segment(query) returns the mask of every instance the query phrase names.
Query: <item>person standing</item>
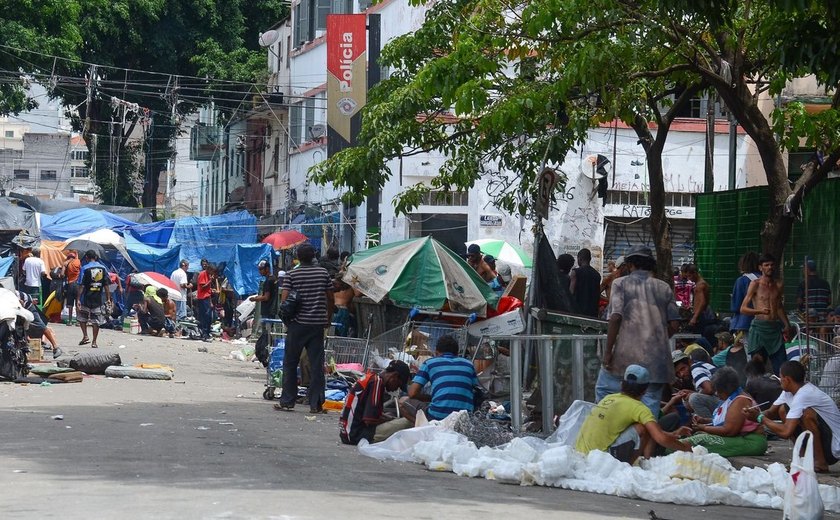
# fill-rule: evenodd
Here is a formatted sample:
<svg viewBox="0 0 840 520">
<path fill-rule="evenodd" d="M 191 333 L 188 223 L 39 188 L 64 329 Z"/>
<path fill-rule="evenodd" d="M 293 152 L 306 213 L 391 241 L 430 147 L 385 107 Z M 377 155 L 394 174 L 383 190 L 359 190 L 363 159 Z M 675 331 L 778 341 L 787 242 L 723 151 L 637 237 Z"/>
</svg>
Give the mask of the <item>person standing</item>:
<svg viewBox="0 0 840 520">
<path fill-rule="evenodd" d="M 730 323 L 730 330 L 735 336 L 735 341 L 744 337 L 749 330 L 753 317 L 752 315 L 741 313 L 740 309 L 749 287 L 750 283 L 758 279 L 761 275 L 758 269 L 758 254 L 753 251 L 748 251 L 739 259 L 739 269 L 741 274 L 735 281 L 731 298 L 731 304 L 730 311 L 734 313 Z"/>
<path fill-rule="evenodd" d="M 259 302 L 260 306 L 260 319 L 276 319 L 275 312 L 275 298 L 277 298 L 277 291 L 278 287 L 276 278 L 273 276 L 270 262 L 266 260 L 260 260 L 258 264 L 258 272 L 264 279 L 260 284 L 259 294 L 249 297 L 250 301 Z"/>
<path fill-rule="evenodd" d="M 32 297 L 36 305 L 40 304 L 42 300 L 41 295 L 42 276 L 46 275 L 46 269 L 43 261 L 40 257 L 40 248 L 36 247 L 31 250 L 31 255 L 24 260 L 23 269 L 25 277 L 24 284 L 24 291 Z"/>
<path fill-rule="evenodd" d="M 187 297 L 189 290 L 191 290 L 193 286 L 189 281 L 188 268 L 189 270 L 189 261 L 183 258 L 180 262 L 179 267 L 170 275 L 170 279 L 179 287 L 182 298 L 182 300 L 176 302 L 176 314 L 178 320 L 185 318 L 187 315 Z"/>
<path fill-rule="evenodd" d="M 68 251 L 66 255 L 66 259 L 62 267 L 62 276 L 64 276 L 66 283 L 64 290 L 65 304 L 68 310 L 67 326 L 72 326 L 73 316 L 79 289 L 78 283 L 81 269 L 81 264 L 77 257 L 76 251 Z"/>
<path fill-rule="evenodd" d="M 284 379 L 282 395 L 276 409 L 290 411 L 294 409 L 297 392 L 297 372 L 302 352 L 305 348 L 310 367 L 310 382 L 308 392 L 310 413 L 326 413 L 323 408 L 325 387 L 324 368 L 324 335 L 326 327 L 331 323 L 334 304 L 332 279 L 326 269 L 315 264 L 315 248 L 309 244 L 304 244 L 297 249 L 297 257 L 300 263 L 298 267 L 285 275 L 281 298 L 281 302 L 285 302 L 293 290 L 296 294 L 297 310 L 288 325 L 283 366 Z"/>
<path fill-rule="evenodd" d="M 597 317 L 600 297 L 600 292 L 601 274 L 590 265 L 591 261 L 591 251 L 586 248 L 582 248 L 578 253 L 577 257 L 578 267 L 571 272 L 570 289 L 578 312 L 587 316 Z"/>
<path fill-rule="evenodd" d="M 335 247 L 329 247 L 327 250 L 326 255 L 321 258 L 319 263 L 321 267 L 325 268 L 328 272 L 331 278 L 335 278 L 341 268 L 340 257 L 339 250 Z"/>
<path fill-rule="evenodd" d="M 797 304 L 799 310 L 806 313 L 812 322 L 825 322 L 831 305 L 831 289 L 829 283 L 818 276 L 816 262 L 808 258 L 803 266 L 804 275 L 807 279 L 807 297 L 806 294 L 806 280 L 801 281 L 797 290 Z"/>
<path fill-rule="evenodd" d="M 212 341 L 210 332 L 212 311 L 212 302 L 213 290 L 215 283 L 215 271 L 213 265 L 208 262 L 202 264 L 203 270 L 198 274 L 197 281 L 196 304 L 198 309 L 199 327 L 203 341 L 208 342 Z"/>
<path fill-rule="evenodd" d="M 600 401 L 608 395 L 620 392 L 625 371 L 629 365 L 636 364 L 646 367 L 650 374 L 649 384 L 642 401 L 657 418 L 663 387 L 674 379 L 674 373 L 669 338 L 677 329 L 679 318 L 672 289 L 667 283 L 654 277 L 656 262 L 649 248 L 642 247 L 633 250 L 624 257 L 629 274 L 615 280 L 612 285 L 611 296 L 607 311 L 609 321 L 606 347 L 603 354 L 602 366 L 596 384 L 596 401 Z"/>
<path fill-rule="evenodd" d="M 678 273 L 674 277 L 674 292 L 676 301 L 681 308 L 688 309 L 692 307 L 692 296 L 694 293 L 694 282 L 690 279 L 687 270 L 690 264 L 682 264 Z"/>
<path fill-rule="evenodd" d="M 106 322 L 109 314 L 108 307 L 111 303 L 111 298 L 109 288 L 110 282 L 107 270 L 104 265 L 98 262 L 96 253 L 92 251 L 87 251 L 84 256 L 85 264 L 81 277 L 79 294 L 77 302 L 77 317 L 84 336 L 78 345 L 83 345 L 91 342 L 88 337 L 87 328 L 88 323 L 91 324 L 93 333 L 91 348 L 98 348 L 97 340 L 100 326 Z"/>
<path fill-rule="evenodd" d="M 703 336 L 711 345 L 714 341 L 714 330 L 708 330 L 716 321 L 716 317 L 714 312 L 710 306 L 710 287 L 708 283 L 700 274 L 696 265 L 692 264 L 688 264 L 685 268 L 685 273 L 693 285 L 692 299 L 693 303 L 692 314 L 688 324 L 690 329 L 694 332 Z"/>
<path fill-rule="evenodd" d="M 774 374 L 778 375 L 781 366 L 787 359 L 784 343 L 784 334 L 790 334 L 792 329 L 782 304 L 782 283 L 774 277 L 775 267 L 775 259 L 772 255 L 765 253 L 759 259 L 759 268 L 762 274 L 757 280 L 751 282 L 740 308 L 740 313 L 754 317 L 750 325 L 747 346 L 747 351 L 750 356 L 754 357 L 756 353 L 762 354 L 772 362 Z"/>
</svg>

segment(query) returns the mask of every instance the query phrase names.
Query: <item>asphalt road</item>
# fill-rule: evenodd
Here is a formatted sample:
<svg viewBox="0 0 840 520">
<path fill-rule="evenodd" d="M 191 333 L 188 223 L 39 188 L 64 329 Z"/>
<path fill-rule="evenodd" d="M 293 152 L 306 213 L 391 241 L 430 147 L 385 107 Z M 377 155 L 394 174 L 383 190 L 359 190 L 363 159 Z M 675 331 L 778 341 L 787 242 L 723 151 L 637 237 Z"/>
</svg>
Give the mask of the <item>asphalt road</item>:
<svg viewBox="0 0 840 520">
<path fill-rule="evenodd" d="M 719 518 L 763 519 L 782 515 L 778 511 L 725 507 L 685 507 L 539 487 L 521 487 L 427 471 L 421 466 L 407 463 L 381 462 L 360 456 L 355 449 L 338 443 L 336 412 L 313 418 L 303 406 L 293 413 L 275 412 L 270 402 L 262 399 L 264 372 L 258 364 L 227 359 L 233 345 L 221 342 L 206 343 L 139 336 L 103 330 L 99 348 L 118 351 L 124 363 L 163 363 L 176 368 L 174 381 L 150 381 L 88 377 L 81 383 L 46 386 L 0 383 L 0 518 L 153 518 L 157 519 L 346 518 L 579 518 L 648 518 L 652 509 L 659 518 L 685 520 Z M 55 328 L 64 350 L 85 350 L 89 347 L 72 347 L 81 337 L 80 330 L 58 324 Z M 208 353 L 197 351 L 206 344 Z"/>
</svg>

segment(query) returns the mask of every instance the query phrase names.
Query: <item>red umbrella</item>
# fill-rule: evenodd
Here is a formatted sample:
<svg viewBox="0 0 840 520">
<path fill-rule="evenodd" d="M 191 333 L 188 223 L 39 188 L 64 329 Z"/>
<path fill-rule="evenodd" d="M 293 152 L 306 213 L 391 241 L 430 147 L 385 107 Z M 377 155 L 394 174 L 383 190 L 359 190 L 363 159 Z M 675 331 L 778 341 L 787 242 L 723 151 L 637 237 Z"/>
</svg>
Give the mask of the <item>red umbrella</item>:
<svg viewBox="0 0 840 520">
<path fill-rule="evenodd" d="M 178 285 L 165 275 L 153 272 L 145 272 L 141 273 L 132 274 L 132 277 L 144 285 L 149 284 L 157 288 L 165 288 L 168 292 L 169 298 L 175 301 L 180 301 L 184 300 Z"/>
<path fill-rule="evenodd" d="M 294 230 L 283 230 L 271 234 L 262 240 L 262 243 L 270 244 L 275 250 L 283 250 L 292 248 L 307 241 L 309 239 L 303 234 Z"/>
</svg>

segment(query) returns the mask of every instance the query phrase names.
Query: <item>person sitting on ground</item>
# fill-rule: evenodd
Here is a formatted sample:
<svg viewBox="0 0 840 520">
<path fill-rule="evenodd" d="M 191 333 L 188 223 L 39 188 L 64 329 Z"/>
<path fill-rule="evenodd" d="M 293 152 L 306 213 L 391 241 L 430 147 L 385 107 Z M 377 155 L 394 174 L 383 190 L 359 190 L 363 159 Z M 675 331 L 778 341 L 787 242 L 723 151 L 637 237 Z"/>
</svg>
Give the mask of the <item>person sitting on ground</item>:
<svg viewBox="0 0 840 520">
<path fill-rule="evenodd" d="M 681 428 L 675 433 L 668 433 L 662 430 L 648 407 L 640 401 L 647 391 L 650 379 L 648 370 L 640 365 L 630 364 L 625 370 L 620 393 L 607 395 L 593 408 L 581 427 L 575 443 L 576 450 L 584 454 L 597 450 L 607 452 L 618 460 L 631 464 L 640 456 L 651 457 L 657 445 L 677 451 L 691 451 L 691 447 L 679 441 L 679 435 L 689 433 L 690 429 L 686 427 Z"/>
<path fill-rule="evenodd" d="M 840 457 L 840 411 L 834 400 L 814 385 L 805 381 L 805 369 L 801 363 L 787 360 L 780 366 L 780 378 L 783 392 L 767 412 L 759 412 L 758 408 L 744 408 L 743 413 L 747 418 L 763 425 L 770 432 L 783 438 L 793 440 L 805 429 L 813 433 L 814 460 L 815 472 L 824 473 L 829 472 L 829 467 L 837 462 Z"/>
<path fill-rule="evenodd" d="M 177 318 L 177 308 L 175 302 L 169 298 L 169 293 L 167 289 L 163 288 L 159 288 L 156 292 L 162 303 L 164 310 L 164 329 L 168 334 L 170 338 L 174 338 L 174 336 L 176 329 L 175 323 Z"/>
<path fill-rule="evenodd" d="M 704 446 L 711 452 L 725 457 L 744 456 L 759 456 L 764 454 L 767 448 L 767 440 L 762 429 L 757 422 L 748 418 L 741 412 L 745 408 L 758 407 L 753 397 L 744 391 L 740 384 L 739 375 L 732 367 L 721 367 L 712 378 L 712 385 L 721 403 L 709 418 L 695 416 L 692 426 L 696 434 L 682 440 L 693 446 Z"/>
<path fill-rule="evenodd" d="M 714 411 L 720 403 L 714 391 L 711 379 L 718 368 L 711 364 L 711 359 L 705 349 L 701 348 L 691 349 L 689 356 L 692 360 L 691 371 L 695 391 L 688 398 L 688 403 L 694 413 L 702 417 L 711 417 Z"/>
<path fill-rule="evenodd" d="M 162 335 L 164 331 L 165 319 L 164 308 L 162 302 L 156 292 L 155 286 L 147 285 L 145 292 L 144 290 L 145 297 L 143 301 L 135 305 L 141 328 L 141 334 L 157 335 L 158 336 Z"/>
<path fill-rule="evenodd" d="M 746 378 L 745 389 L 759 404 L 759 410 L 764 411 L 769 409 L 782 393 L 781 382 L 779 378 L 775 375 L 767 372 L 766 367 L 767 360 L 763 358 L 759 358 L 749 361 L 745 368 Z"/>
<path fill-rule="evenodd" d="M 731 333 L 724 331 L 716 334 L 717 344 L 716 353 L 712 359 L 712 363 L 717 367 L 729 366 L 736 370 L 739 375 L 742 387 L 746 380 L 745 366 L 749 360 L 743 342 L 743 337 L 736 340 Z"/>
<path fill-rule="evenodd" d="M 687 426 L 690 421 L 687 405 L 688 397 L 695 391 L 691 374 L 691 358 L 680 350 L 673 350 L 672 355 L 672 361 L 674 365 L 675 375 L 674 383 L 663 394 L 663 404 L 658 421 L 665 432 L 673 432 L 681 426 Z"/>
<path fill-rule="evenodd" d="M 451 336 L 445 335 L 437 340 L 435 357 L 425 361 L 415 376 L 408 390 L 408 397 L 401 399 L 400 410 L 403 417 L 414 423 L 418 410 L 422 410 L 429 419 L 442 420 L 453 412 L 464 410 L 472 414 L 474 407 L 474 387 L 479 384 L 474 365 L 468 360 L 458 356 L 459 348 L 457 340 Z M 423 388 L 427 383 L 431 384 L 431 396 L 423 394 Z"/>
<path fill-rule="evenodd" d="M 48 323 L 43 314 L 34 303 L 32 297 L 28 294 L 22 291 L 17 291 L 18 297 L 22 307 L 29 311 L 33 314 L 33 320 L 30 324 L 27 330 L 27 336 L 32 339 L 46 339 L 49 343 L 52 350 L 54 359 L 63 355 L 63 351 L 59 348 L 57 340 L 51 328 L 45 323 Z"/>
<path fill-rule="evenodd" d="M 371 372 L 355 383 L 348 395 L 339 421 L 340 437 L 343 444 L 357 445 L 362 438 L 372 443 L 381 442 L 397 431 L 413 427 L 414 423 L 402 418 L 398 419 L 384 411 L 387 393 L 395 392 L 399 390 L 406 391 L 406 386 L 410 378 L 410 367 L 403 361 L 393 360 L 380 375 Z"/>
</svg>

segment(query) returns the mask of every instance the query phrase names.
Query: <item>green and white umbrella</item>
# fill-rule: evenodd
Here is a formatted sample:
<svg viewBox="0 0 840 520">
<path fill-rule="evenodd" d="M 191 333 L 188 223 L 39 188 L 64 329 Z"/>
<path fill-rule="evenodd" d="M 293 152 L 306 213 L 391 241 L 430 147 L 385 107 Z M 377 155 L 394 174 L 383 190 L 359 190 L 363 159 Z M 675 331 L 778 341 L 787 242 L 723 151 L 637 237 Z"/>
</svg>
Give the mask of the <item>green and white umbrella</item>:
<svg viewBox="0 0 840 520">
<path fill-rule="evenodd" d="M 509 243 L 503 240 L 495 239 L 481 239 L 464 243 L 468 246 L 472 244 L 476 244 L 480 246 L 482 252 L 493 256 L 497 260 L 512 266 L 517 266 L 527 268 L 533 268 L 532 258 L 519 246 Z"/>
<path fill-rule="evenodd" d="M 353 254 L 343 277 L 344 281 L 373 300 L 378 302 L 387 297 L 398 306 L 431 310 L 442 310 L 448 301 L 450 311 L 485 315 L 488 304 L 494 307 L 499 298 L 482 279 L 462 258 L 442 244 L 429 236 L 383 245 Z"/>
</svg>

